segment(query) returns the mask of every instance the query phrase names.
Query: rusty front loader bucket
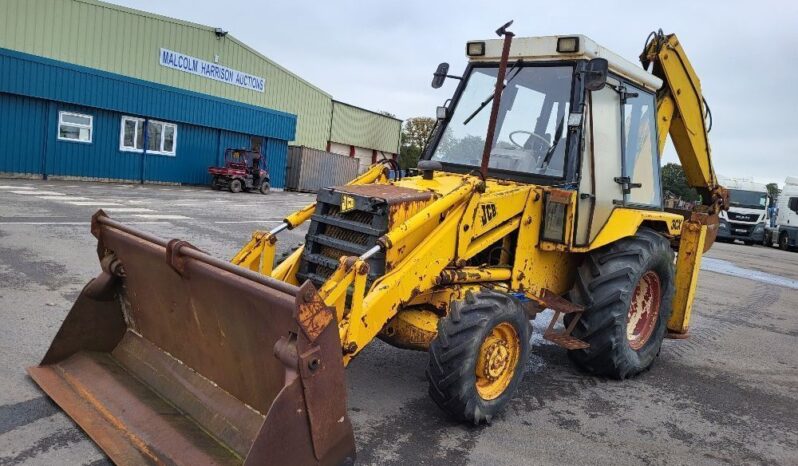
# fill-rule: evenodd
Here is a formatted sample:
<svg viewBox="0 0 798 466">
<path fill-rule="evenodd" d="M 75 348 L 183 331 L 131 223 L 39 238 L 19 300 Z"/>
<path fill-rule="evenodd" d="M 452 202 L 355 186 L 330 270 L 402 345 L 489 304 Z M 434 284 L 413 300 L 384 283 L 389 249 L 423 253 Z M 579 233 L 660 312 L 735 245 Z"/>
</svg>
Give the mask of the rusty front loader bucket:
<svg viewBox="0 0 798 466">
<path fill-rule="evenodd" d="M 118 464 L 243 464 L 264 465 L 352 463 L 355 449 L 352 428 L 346 413 L 345 384 L 341 347 L 333 311 L 325 306 L 309 281 L 299 288 L 212 258 L 180 240 L 167 242 L 113 221 L 99 211 L 92 220 L 92 232 L 97 238 L 103 272 L 83 289 L 40 365 L 29 369 L 29 374 L 50 397 L 85 430 L 94 441 Z"/>
</svg>

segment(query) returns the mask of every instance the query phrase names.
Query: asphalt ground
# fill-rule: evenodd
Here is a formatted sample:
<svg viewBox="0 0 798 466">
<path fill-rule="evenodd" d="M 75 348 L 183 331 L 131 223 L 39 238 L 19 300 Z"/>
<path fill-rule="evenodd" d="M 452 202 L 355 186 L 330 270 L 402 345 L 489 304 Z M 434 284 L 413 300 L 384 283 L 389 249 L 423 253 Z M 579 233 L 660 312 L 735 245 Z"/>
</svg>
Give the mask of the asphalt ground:
<svg viewBox="0 0 798 466">
<path fill-rule="evenodd" d="M 564 350 L 540 338 L 545 319 L 537 318 L 524 382 L 504 413 L 489 426 L 477 428 L 449 422 L 427 395 L 426 353 L 396 349 L 376 340 L 347 369 L 349 412 L 355 428 L 359 464 L 798 464 L 798 254 L 756 246 L 716 244 L 705 259 L 697 292 L 690 340 L 666 340 L 653 369 L 635 379 L 619 382 L 585 375 L 571 366 Z M 24 368 L 38 363 L 84 284 L 99 272 L 95 240 L 89 233 L 89 218 L 99 207 L 114 217 L 162 237 L 186 239 L 214 256 L 230 259 L 254 229 L 275 226 L 284 215 L 312 201 L 312 195 L 276 192 L 269 195 L 221 192 L 189 187 L 0 179 L 0 465 L 109 465 L 101 451 L 29 380 Z M 303 240 L 304 230 L 282 232 L 278 254 Z"/>
</svg>

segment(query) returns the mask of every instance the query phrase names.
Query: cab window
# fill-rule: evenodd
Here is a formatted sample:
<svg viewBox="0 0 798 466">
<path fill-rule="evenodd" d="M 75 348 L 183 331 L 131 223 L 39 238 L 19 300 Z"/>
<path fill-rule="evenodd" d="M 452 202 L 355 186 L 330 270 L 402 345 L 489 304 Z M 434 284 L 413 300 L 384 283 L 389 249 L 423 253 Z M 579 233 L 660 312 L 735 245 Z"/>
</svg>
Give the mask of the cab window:
<svg viewBox="0 0 798 466">
<path fill-rule="evenodd" d="M 656 125 L 656 104 L 654 94 L 626 83 L 627 93 L 636 93 L 636 96 L 629 95 L 623 105 L 624 129 L 624 171 L 633 183 L 641 183 L 641 187 L 632 189 L 628 199 L 629 203 L 657 206 L 661 206 L 660 164 L 657 144 Z"/>
</svg>

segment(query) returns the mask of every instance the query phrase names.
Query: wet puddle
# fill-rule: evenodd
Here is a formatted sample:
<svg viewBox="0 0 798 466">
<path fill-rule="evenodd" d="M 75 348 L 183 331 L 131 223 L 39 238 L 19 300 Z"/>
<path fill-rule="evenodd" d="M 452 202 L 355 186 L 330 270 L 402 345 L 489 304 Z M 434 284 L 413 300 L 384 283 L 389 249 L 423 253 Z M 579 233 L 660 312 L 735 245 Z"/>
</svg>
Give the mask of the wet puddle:
<svg viewBox="0 0 798 466">
<path fill-rule="evenodd" d="M 740 267 L 728 261 L 709 257 L 703 257 L 701 264 L 701 269 L 709 271 L 756 281 L 768 284 L 795 289 L 798 289 L 798 280 L 788 278 L 756 270 Z"/>
</svg>

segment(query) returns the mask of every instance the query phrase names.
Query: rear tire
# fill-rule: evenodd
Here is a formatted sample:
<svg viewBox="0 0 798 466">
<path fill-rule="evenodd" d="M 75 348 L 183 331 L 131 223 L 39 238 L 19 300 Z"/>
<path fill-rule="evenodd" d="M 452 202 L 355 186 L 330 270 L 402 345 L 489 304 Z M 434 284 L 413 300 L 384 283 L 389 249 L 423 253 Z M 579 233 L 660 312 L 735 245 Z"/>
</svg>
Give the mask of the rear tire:
<svg viewBox="0 0 798 466">
<path fill-rule="evenodd" d="M 215 175 L 212 179 L 211 187 L 212 189 L 217 191 L 221 189 L 221 187 L 219 184 L 218 177 L 216 176 Z"/>
<path fill-rule="evenodd" d="M 650 229 L 642 227 L 635 236 L 623 239 L 589 254 L 579 268 L 576 282 L 571 294 L 571 301 L 584 305 L 586 309 L 573 331 L 573 336 L 590 344 L 590 348 L 569 351 L 569 357 L 578 367 L 592 374 L 622 379 L 634 376 L 650 368 L 659 353 L 671 312 L 674 284 L 673 254 L 667 239 Z M 571 322 L 572 315 L 566 315 L 566 324 Z"/>
<path fill-rule="evenodd" d="M 270 193 L 270 185 L 269 183 L 264 181 L 265 182 L 262 182 L 259 188 L 259 192 L 262 194 L 266 195 Z"/>
<path fill-rule="evenodd" d="M 465 300 L 454 302 L 448 315 L 438 321 L 438 333 L 429 348 L 429 365 L 426 373 L 429 384 L 429 394 L 439 407 L 455 419 L 477 425 L 488 422 L 503 409 L 513 396 L 523 377 L 524 368 L 528 358 L 530 325 L 524 309 L 516 299 L 506 294 L 487 290 L 474 294 L 468 293 Z"/>
<path fill-rule="evenodd" d="M 230 192 L 234 193 L 238 193 L 242 191 L 243 187 L 241 181 L 237 179 L 235 179 L 230 182 L 229 187 Z"/>
</svg>

